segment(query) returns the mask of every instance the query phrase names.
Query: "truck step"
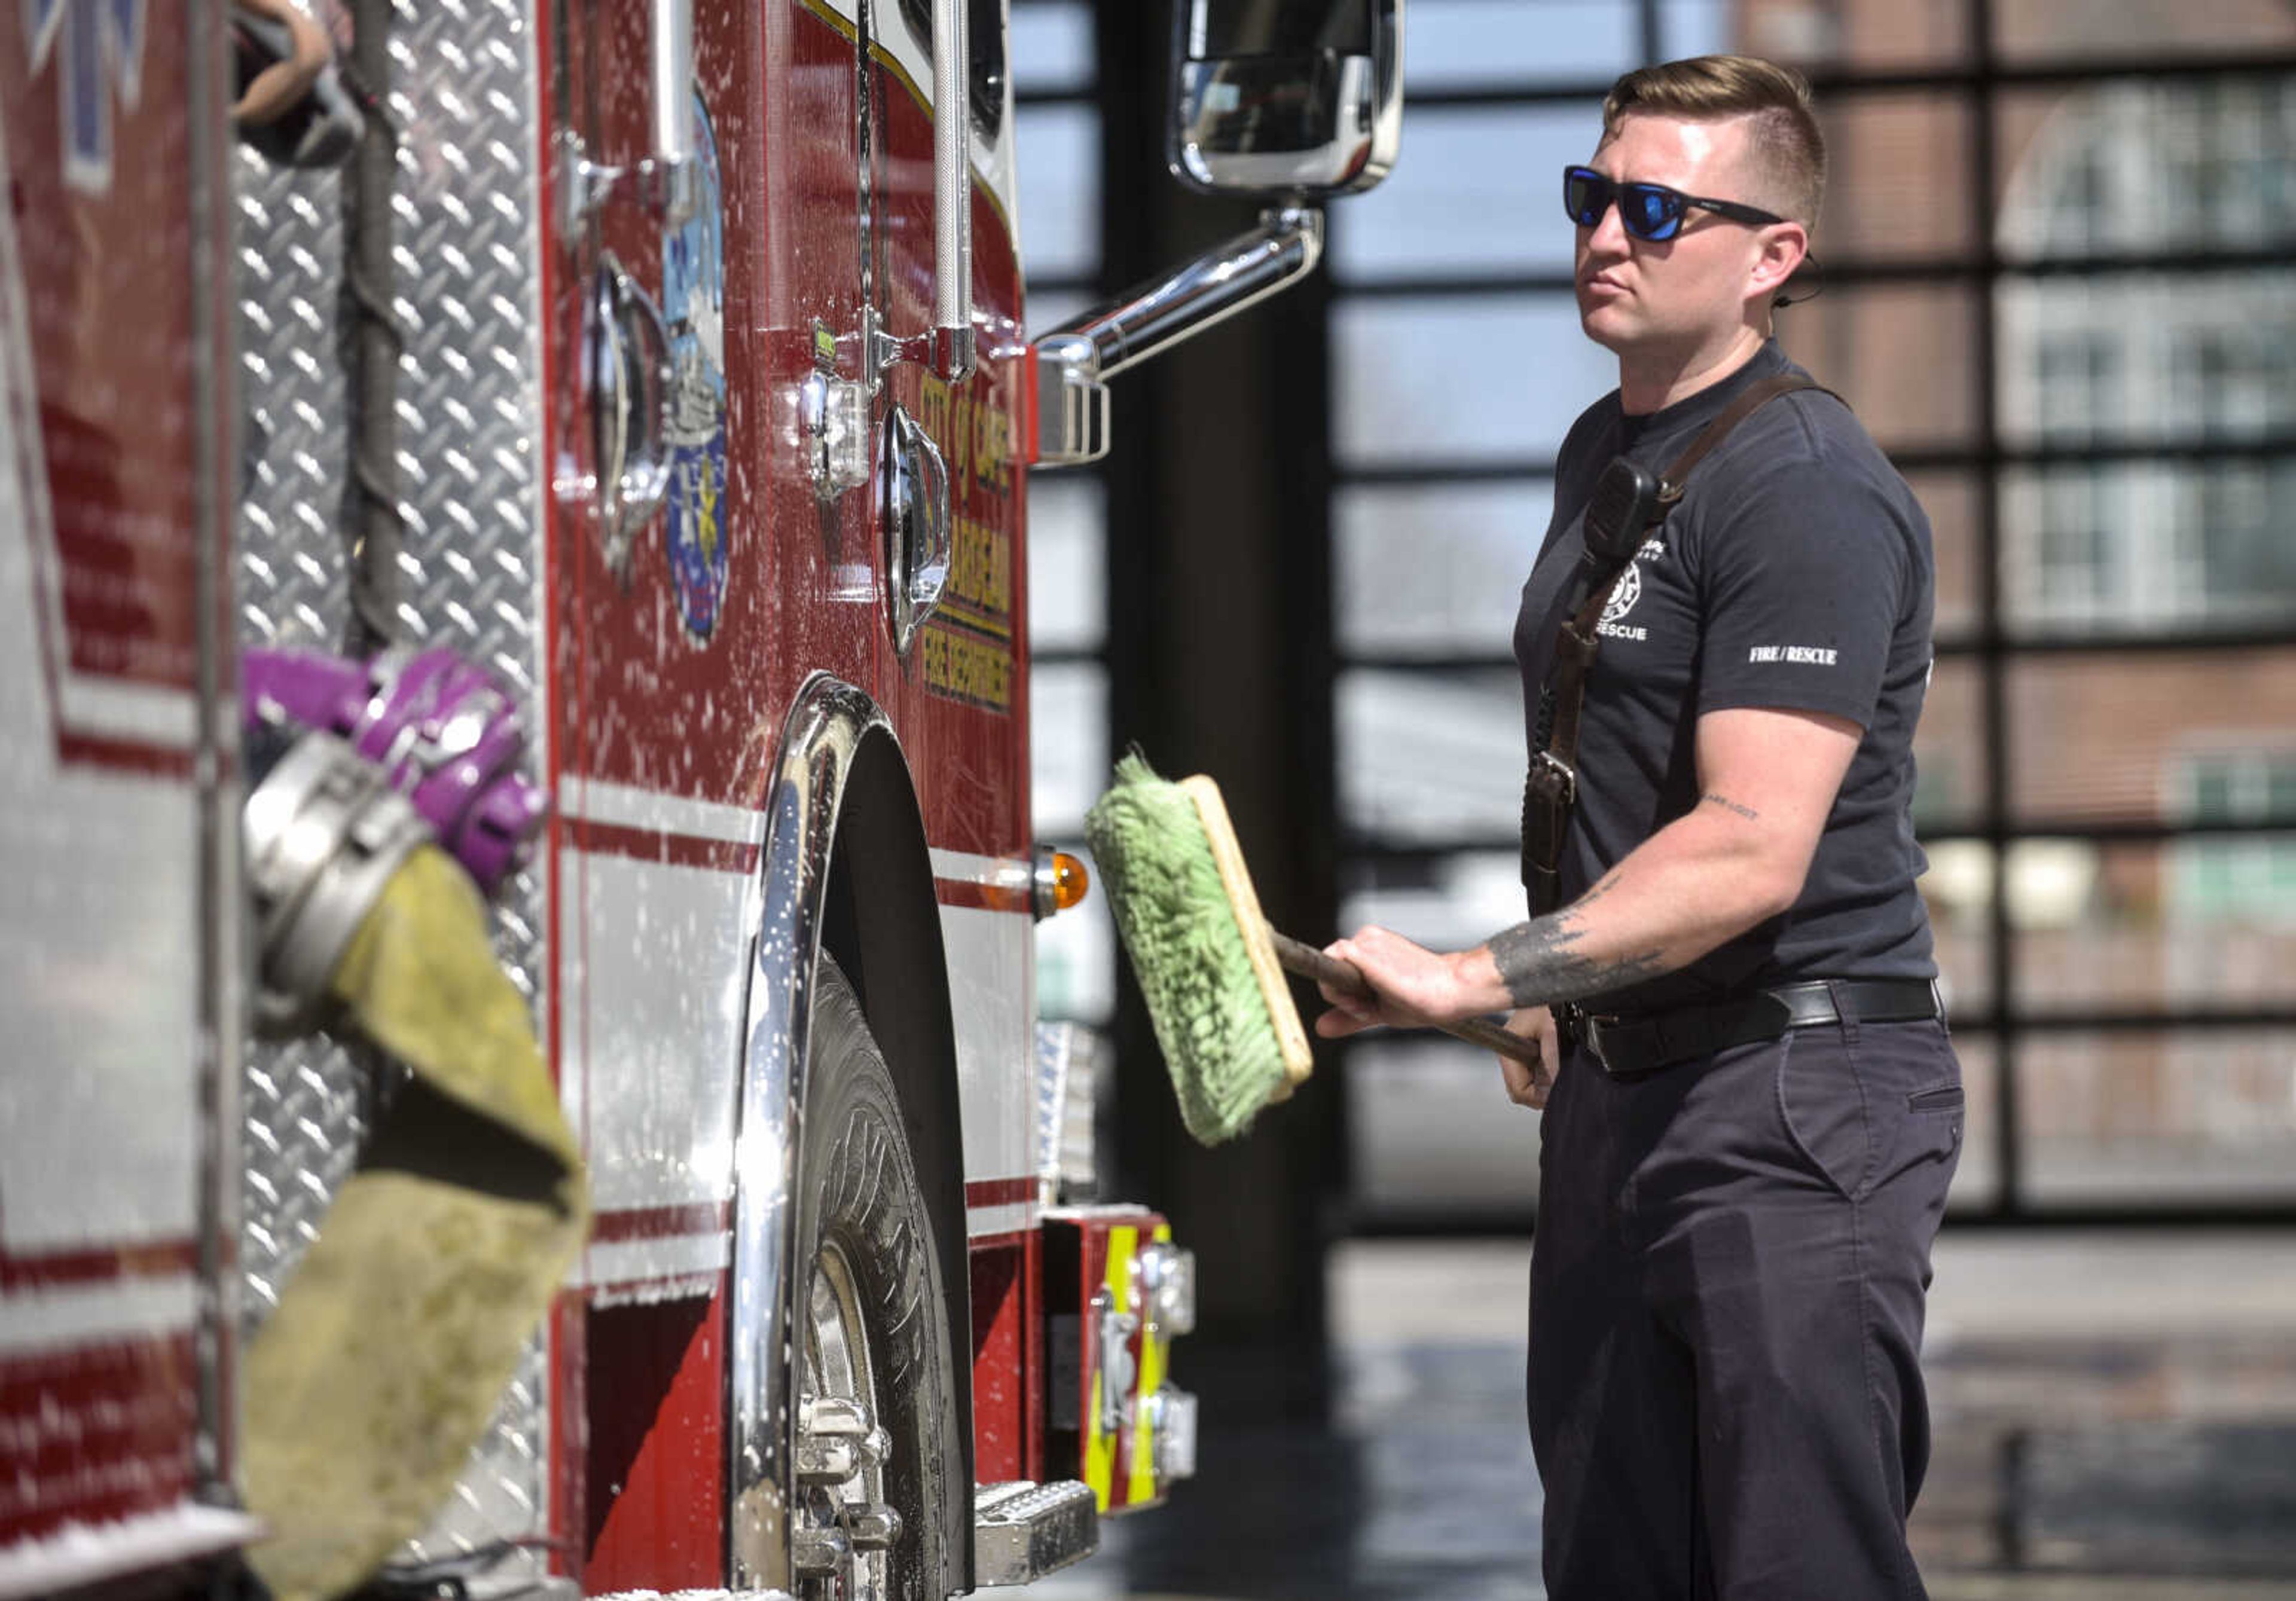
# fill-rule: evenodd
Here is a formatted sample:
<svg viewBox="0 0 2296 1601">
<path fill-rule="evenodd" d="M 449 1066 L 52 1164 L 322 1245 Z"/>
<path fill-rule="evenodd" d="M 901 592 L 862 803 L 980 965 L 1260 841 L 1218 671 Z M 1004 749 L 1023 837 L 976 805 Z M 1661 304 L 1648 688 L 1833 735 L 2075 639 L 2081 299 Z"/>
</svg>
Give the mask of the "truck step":
<svg viewBox="0 0 2296 1601">
<path fill-rule="evenodd" d="M 1095 1493 L 1087 1484 L 1076 1481 L 1034 1482 L 1018 1481 L 981 1486 L 976 1490 L 975 1552 L 976 1583 L 981 1588 L 1024 1585 L 1091 1555 L 1099 1548 L 1098 1515 Z"/>
</svg>

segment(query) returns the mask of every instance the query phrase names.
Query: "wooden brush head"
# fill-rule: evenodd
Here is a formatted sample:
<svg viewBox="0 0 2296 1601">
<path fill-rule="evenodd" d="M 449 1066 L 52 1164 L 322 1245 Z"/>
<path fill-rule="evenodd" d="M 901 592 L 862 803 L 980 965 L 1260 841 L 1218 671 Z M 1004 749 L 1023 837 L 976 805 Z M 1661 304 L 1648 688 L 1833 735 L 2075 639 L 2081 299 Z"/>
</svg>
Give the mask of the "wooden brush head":
<svg viewBox="0 0 2296 1601">
<path fill-rule="evenodd" d="M 1198 775 L 1178 781 L 1198 812 L 1281 1045 L 1285 1080 L 1270 1100 L 1283 1100 L 1312 1072 L 1312 1057 L 1305 1030 L 1277 956 L 1239 843 L 1217 783 L 1208 776 Z"/>
</svg>

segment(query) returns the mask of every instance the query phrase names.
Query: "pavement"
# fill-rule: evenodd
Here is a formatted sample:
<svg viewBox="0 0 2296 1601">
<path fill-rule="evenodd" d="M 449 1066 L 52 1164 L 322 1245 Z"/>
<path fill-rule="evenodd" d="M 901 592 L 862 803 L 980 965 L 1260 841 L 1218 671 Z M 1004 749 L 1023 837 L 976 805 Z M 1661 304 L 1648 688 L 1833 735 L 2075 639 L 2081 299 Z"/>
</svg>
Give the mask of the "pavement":
<svg viewBox="0 0 2296 1601">
<path fill-rule="evenodd" d="M 1910 1535 L 1937 1601 L 2296 1601 L 2296 1233 L 2267 1230 L 2019 1231 L 1961 1228 L 1939 1240 L 1925 1357 L 1936 1437 L 1931 1473 Z M 1536 1601 L 1546 1594 L 1538 1576 L 1539 1489 L 1520 1418 L 1528 1254 L 1522 1242 L 1386 1240 L 1348 1243 L 1332 1254 L 1329 1276 L 1337 1389 L 1328 1428 L 1226 1429 L 1207 1419 L 1201 1475 L 1160 1510 L 1105 1524 L 1102 1555 L 1026 1591 L 1036 1601 Z"/>
</svg>

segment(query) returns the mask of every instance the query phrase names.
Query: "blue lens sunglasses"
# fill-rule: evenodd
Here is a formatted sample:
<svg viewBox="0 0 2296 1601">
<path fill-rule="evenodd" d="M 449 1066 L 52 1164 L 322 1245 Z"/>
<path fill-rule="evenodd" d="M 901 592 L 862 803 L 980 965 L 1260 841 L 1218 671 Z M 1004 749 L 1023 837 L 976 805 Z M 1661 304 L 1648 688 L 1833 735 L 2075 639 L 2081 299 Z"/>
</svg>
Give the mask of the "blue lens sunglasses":
<svg viewBox="0 0 2296 1601">
<path fill-rule="evenodd" d="M 1625 232 L 1637 239 L 1656 243 L 1675 239 L 1689 209 L 1702 209 L 1749 225 L 1777 224 L 1788 220 L 1767 211 L 1730 201 L 1692 196 L 1664 185 L 1638 182 L 1618 183 L 1594 169 L 1579 165 L 1564 168 L 1564 196 L 1566 214 L 1579 227 L 1595 227 L 1615 199 Z"/>
</svg>

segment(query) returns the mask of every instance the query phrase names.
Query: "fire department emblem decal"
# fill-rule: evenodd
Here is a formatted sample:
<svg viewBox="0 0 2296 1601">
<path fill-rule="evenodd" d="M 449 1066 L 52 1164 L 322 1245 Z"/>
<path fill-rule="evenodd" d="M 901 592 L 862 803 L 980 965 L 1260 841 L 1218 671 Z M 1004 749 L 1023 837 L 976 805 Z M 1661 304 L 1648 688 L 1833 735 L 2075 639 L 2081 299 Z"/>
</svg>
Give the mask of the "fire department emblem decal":
<svg viewBox="0 0 2296 1601">
<path fill-rule="evenodd" d="M 671 335 L 672 383 L 666 431 L 670 457 L 666 546 L 679 614 L 689 634 L 705 640 L 718 625 L 729 572 L 729 525 L 724 500 L 726 485 L 726 379 L 725 374 L 723 205 L 718 149 L 705 100 L 695 89 L 698 168 L 697 201 L 692 216 L 663 238 L 664 313 Z"/>
<path fill-rule="evenodd" d="M 1600 621 L 1603 625 L 1616 624 L 1623 620 L 1639 600 L 1642 587 L 1639 563 L 1630 562 L 1624 570 L 1612 590 Z"/>
</svg>

